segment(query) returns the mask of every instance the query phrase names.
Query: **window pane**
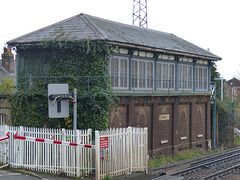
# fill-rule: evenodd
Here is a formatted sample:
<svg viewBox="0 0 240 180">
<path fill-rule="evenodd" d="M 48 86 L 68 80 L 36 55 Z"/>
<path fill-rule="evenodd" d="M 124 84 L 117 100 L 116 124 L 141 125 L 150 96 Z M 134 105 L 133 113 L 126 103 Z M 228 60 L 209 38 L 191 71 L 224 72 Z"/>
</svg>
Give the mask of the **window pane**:
<svg viewBox="0 0 240 180">
<path fill-rule="evenodd" d="M 183 66 L 183 88 L 186 89 L 187 89 L 188 78 L 187 77 L 187 66 Z"/>
<path fill-rule="evenodd" d="M 188 66 L 188 89 L 192 89 L 194 87 L 192 87 L 193 73 L 192 66 Z"/>
<path fill-rule="evenodd" d="M 119 71 L 118 65 L 119 67 L 118 63 L 118 59 L 116 58 L 112 58 L 111 61 L 111 78 L 112 76 L 111 81 L 112 87 L 118 87 L 118 72 L 119 74 L 118 70 Z"/>
<path fill-rule="evenodd" d="M 201 68 L 199 68 L 199 89 L 203 89 L 203 69 Z"/>
<path fill-rule="evenodd" d="M 145 62 L 140 61 L 139 64 L 139 88 L 145 88 L 146 87 L 145 83 L 146 77 L 146 72 L 145 68 L 146 68 Z"/>
<path fill-rule="evenodd" d="M 199 89 L 199 69 L 197 66 L 195 69 L 195 79 L 196 85 L 196 89 Z"/>
<path fill-rule="evenodd" d="M 148 62 L 147 65 L 147 88 L 152 88 L 153 86 L 153 63 L 152 62 Z"/>
<path fill-rule="evenodd" d="M 162 73 L 163 80 L 163 88 L 168 88 L 168 64 L 163 64 L 163 72 L 162 70 L 163 74 Z"/>
<path fill-rule="evenodd" d="M 174 69 L 175 71 L 174 66 L 175 65 L 171 64 L 169 66 L 169 81 L 170 79 L 169 84 L 169 88 L 174 88 L 174 79 L 175 77 L 174 78 L 175 75 L 174 71 L 175 73 Z"/>
<path fill-rule="evenodd" d="M 132 62 L 132 87 L 138 87 L 137 83 L 138 81 L 138 62 L 134 60 Z"/>
<path fill-rule="evenodd" d="M 179 74 L 179 80 L 178 78 L 179 84 L 179 88 L 181 89 L 183 85 L 182 82 L 183 76 L 182 69 L 182 65 L 180 65 L 178 66 L 179 70 L 178 68 Z"/>
<path fill-rule="evenodd" d="M 161 64 L 159 63 L 157 63 L 157 65 L 156 72 L 157 70 L 156 75 L 156 84 L 157 88 L 161 88 L 161 72 L 162 72 L 161 68 Z"/>
<path fill-rule="evenodd" d="M 204 68 L 204 81 L 203 79 L 204 83 L 204 89 L 206 90 L 208 86 L 208 69 L 206 68 Z"/>
<path fill-rule="evenodd" d="M 121 59 L 120 62 L 120 87 L 127 87 L 127 60 L 125 59 Z"/>
</svg>

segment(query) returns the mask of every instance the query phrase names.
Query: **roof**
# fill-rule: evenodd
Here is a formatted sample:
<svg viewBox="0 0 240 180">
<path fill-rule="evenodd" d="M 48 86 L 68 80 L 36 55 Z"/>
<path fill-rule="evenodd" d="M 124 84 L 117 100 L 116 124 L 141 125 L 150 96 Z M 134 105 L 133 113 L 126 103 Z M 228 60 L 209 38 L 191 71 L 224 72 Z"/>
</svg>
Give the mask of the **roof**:
<svg viewBox="0 0 240 180">
<path fill-rule="evenodd" d="M 236 87 L 240 87 L 240 80 L 234 77 L 235 78 L 231 78 L 233 79 L 227 81 L 227 83 L 229 86 Z"/>
<path fill-rule="evenodd" d="M 4 67 L 0 67 L 0 79 L 1 79 L 5 77 L 10 75 L 10 74 Z"/>
<path fill-rule="evenodd" d="M 27 34 L 7 42 L 10 45 L 16 46 L 20 44 L 27 44 L 44 42 L 52 40 L 63 41 L 67 40 L 74 41 L 79 41 L 85 39 L 102 40 L 113 43 L 121 43 L 121 44 L 137 46 L 152 48 L 152 50 L 157 50 L 168 51 L 178 53 L 186 53 L 189 55 L 194 55 L 202 57 L 206 57 L 213 60 L 221 60 L 220 56 L 214 55 L 214 54 L 195 45 L 172 34 L 149 29 L 142 28 L 130 25 L 120 23 L 104 19 L 81 13 L 81 14 L 75 16 L 38 30 Z"/>
</svg>

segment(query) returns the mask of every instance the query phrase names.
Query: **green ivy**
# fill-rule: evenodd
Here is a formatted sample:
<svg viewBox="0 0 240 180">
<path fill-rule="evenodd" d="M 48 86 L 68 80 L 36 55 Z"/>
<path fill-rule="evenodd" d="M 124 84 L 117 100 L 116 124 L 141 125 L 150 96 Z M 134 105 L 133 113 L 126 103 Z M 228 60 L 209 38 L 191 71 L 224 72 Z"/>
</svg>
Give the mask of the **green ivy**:
<svg viewBox="0 0 240 180">
<path fill-rule="evenodd" d="M 233 129 L 234 125 L 238 125 L 236 123 L 238 119 L 239 115 L 235 114 L 236 110 L 234 106 L 232 106 L 232 104 L 231 100 L 226 97 L 224 97 L 224 101 L 222 101 L 218 99 L 216 100 L 217 104 L 217 108 L 218 132 L 218 145 L 219 147 L 223 146 L 224 147 L 228 147 L 232 146 L 234 142 L 233 135 Z"/>
<path fill-rule="evenodd" d="M 77 110 L 78 112 L 77 125 L 79 129 L 84 129 L 89 128 L 101 130 L 108 128 L 108 114 L 111 106 L 118 103 L 118 99 L 112 92 L 108 69 L 109 55 L 113 46 L 103 42 L 99 42 L 91 40 L 85 40 L 76 42 L 68 41 L 49 41 L 41 44 L 17 46 L 18 56 L 19 54 L 18 71 L 18 88 L 16 93 L 11 97 L 12 111 L 12 120 L 14 125 L 18 125 L 44 127 L 71 128 L 72 126 L 68 123 L 72 122 L 72 103 L 70 103 L 70 118 L 50 119 L 48 116 L 47 84 L 51 83 L 65 83 L 69 84 L 69 91 L 71 92 L 73 88 L 77 88 L 78 104 Z"/>
</svg>

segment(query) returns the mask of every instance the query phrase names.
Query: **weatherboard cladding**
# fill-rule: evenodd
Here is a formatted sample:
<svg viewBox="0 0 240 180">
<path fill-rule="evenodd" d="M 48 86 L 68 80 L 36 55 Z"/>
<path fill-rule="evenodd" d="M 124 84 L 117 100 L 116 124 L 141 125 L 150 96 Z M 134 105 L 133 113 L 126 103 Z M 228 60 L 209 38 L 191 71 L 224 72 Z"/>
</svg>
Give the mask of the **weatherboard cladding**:
<svg viewBox="0 0 240 180">
<path fill-rule="evenodd" d="M 85 14 L 80 14 L 33 32 L 12 40 L 7 43 L 10 45 L 15 45 L 19 44 L 45 42 L 45 41 L 54 40 L 62 41 L 63 40 L 78 41 L 84 39 L 104 40 L 108 41 L 148 47 L 153 48 L 164 50 L 173 51 L 177 52 L 203 56 L 213 58 L 219 61 L 221 58 L 215 55 L 210 52 L 203 49 L 176 36 L 172 34 L 133 26 L 120 23 L 96 17 Z"/>
</svg>

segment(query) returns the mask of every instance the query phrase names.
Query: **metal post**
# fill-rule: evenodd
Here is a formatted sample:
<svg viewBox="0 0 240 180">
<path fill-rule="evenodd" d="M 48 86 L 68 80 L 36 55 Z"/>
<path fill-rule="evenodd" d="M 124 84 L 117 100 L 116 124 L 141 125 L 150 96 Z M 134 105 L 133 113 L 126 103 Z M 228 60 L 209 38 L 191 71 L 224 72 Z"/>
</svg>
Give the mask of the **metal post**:
<svg viewBox="0 0 240 180">
<path fill-rule="evenodd" d="M 74 88 L 73 91 L 73 97 L 75 101 L 74 100 L 73 107 L 73 123 L 74 135 L 76 135 L 77 123 L 77 88 Z"/>
<path fill-rule="evenodd" d="M 211 97 L 214 99 L 211 102 L 212 105 L 213 103 L 212 116 L 212 149 L 215 149 L 216 147 L 216 84 L 215 82 L 212 86 L 211 84 L 211 94 L 212 92 Z"/>
<path fill-rule="evenodd" d="M 66 154 L 67 148 L 66 146 L 61 146 L 62 154 L 62 163 L 61 161 L 62 166 L 62 170 L 65 174 L 66 173 L 67 165 L 67 158 Z M 63 127 L 62 132 L 62 141 L 66 141 L 66 131 Z"/>
<path fill-rule="evenodd" d="M 223 77 L 219 77 L 221 78 L 216 78 L 213 80 L 221 80 L 221 101 L 223 101 Z"/>
<path fill-rule="evenodd" d="M 232 87 L 232 102 L 231 107 L 232 105 L 232 109 L 233 121 L 234 119 L 234 95 L 235 87 Z"/>
<path fill-rule="evenodd" d="M 215 149 L 216 141 L 216 99 L 213 104 L 213 112 L 212 117 L 213 115 L 212 120 L 212 148 Z"/>
<path fill-rule="evenodd" d="M 95 170 L 96 168 L 95 173 L 95 179 L 100 179 L 100 164 L 101 166 L 100 161 L 100 138 L 99 131 L 95 131 Z"/>
<path fill-rule="evenodd" d="M 77 177 L 80 177 L 80 171 L 81 173 L 80 169 L 81 165 L 80 167 L 80 161 L 81 157 L 79 156 L 81 155 L 80 151 L 81 153 L 80 148 L 78 145 L 76 148 L 76 152 L 75 150 L 76 153 L 76 157 L 75 155 L 76 159 L 76 165 Z M 76 130 L 76 143 L 80 143 L 80 134 L 79 130 Z"/>
</svg>

